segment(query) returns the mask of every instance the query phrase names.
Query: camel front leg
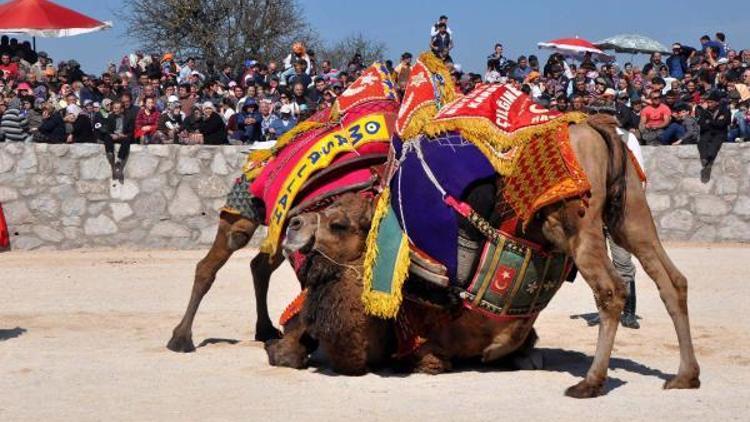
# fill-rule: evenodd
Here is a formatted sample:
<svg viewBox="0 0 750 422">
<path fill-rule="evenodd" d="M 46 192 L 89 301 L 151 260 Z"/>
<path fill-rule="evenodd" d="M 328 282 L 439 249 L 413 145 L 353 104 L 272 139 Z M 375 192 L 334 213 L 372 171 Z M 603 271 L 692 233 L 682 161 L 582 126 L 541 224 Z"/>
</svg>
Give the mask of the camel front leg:
<svg viewBox="0 0 750 422">
<path fill-rule="evenodd" d="M 574 260 L 581 274 L 593 291 L 597 308 L 599 312 L 600 320 L 596 350 L 593 362 L 584 380 L 566 390 L 566 395 L 576 398 L 590 398 L 603 394 L 603 385 L 606 378 L 619 320 L 625 304 L 626 294 L 624 286 L 606 253 L 604 236 L 600 224 L 599 227 L 586 227 L 573 241 L 573 254 Z"/>
<path fill-rule="evenodd" d="M 283 263 L 283 258 L 280 253 L 272 257 L 266 253 L 259 253 L 251 262 L 251 271 L 253 279 L 257 318 L 255 332 L 255 340 L 265 342 L 272 339 L 277 339 L 282 337 L 281 332 L 274 327 L 269 315 L 267 303 L 267 296 L 271 274 Z"/>
<path fill-rule="evenodd" d="M 244 246 L 252 236 L 258 225 L 246 219 L 227 213 L 222 213 L 214 242 L 206 255 L 196 266 L 193 287 L 186 311 L 180 323 L 174 328 L 172 336 L 167 345 L 168 349 L 177 352 L 191 352 L 195 350 L 192 338 L 192 330 L 193 322 L 199 306 L 204 296 L 210 289 L 218 272 L 235 251 Z M 229 238 L 244 239 L 244 243 L 230 242 Z"/>
</svg>

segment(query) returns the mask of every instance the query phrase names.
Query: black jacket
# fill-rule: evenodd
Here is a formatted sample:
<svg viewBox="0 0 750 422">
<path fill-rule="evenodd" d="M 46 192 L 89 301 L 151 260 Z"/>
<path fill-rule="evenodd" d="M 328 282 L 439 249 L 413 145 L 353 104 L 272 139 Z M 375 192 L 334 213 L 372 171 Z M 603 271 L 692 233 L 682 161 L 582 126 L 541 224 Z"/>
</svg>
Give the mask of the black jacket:
<svg viewBox="0 0 750 422">
<path fill-rule="evenodd" d="M 72 133 L 74 142 L 79 143 L 95 142 L 96 138 L 94 134 L 93 127 L 91 120 L 88 115 L 84 113 L 80 113 L 76 119 L 73 124 L 73 128 Z"/>
<path fill-rule="evenodd" d="M 62 143 L 66 141 L 66 134 L 65 123 L 61 113 L 55 112 L 48 118 L 44 120 L 39 128 L 40 133 L 48 138 L 51 142 Z"/>
<path fill-rule="evenodd" d="M 96 123 L 101 123 L 101 126 L 96 129 L 103 140 L 115 133 L 117 116 L 111 112 L 105 119 L 102 115 L 97 115 L 95 125 L 96 127 Z M 129 119 L 127 115 L 123 114 L 124 118 L 123 123 L 123 134 L 127 135 L 127 140 L 128 138 L 132 143 L 135 129 L 135 119 Z"/>
<path fill-rule="evenodd" d="M 200 131 L 203 135 L 204 139 L 204 144 L 213 145 L 217 145 L 228 144 L 225 122 L 215 111 L 208 119 L 204 119 L 200 127 Z"/>
</svg>

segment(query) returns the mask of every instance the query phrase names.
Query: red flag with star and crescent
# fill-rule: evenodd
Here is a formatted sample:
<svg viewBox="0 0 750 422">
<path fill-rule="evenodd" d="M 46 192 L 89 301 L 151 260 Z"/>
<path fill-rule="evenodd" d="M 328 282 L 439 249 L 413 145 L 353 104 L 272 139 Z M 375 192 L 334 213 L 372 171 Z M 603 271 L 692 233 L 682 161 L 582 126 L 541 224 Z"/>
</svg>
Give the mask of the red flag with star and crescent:
<svg viewBox="0 0 750 422">
<path fill-rule="evenodd" d="M 516 270 L 512 267 L 501 265 L 496 273 L 491 285 L 491 289 L 495 292 L 501 295 L 505 294 L 510 286 L 511 286 L 516 274 Z"/>
</svg>

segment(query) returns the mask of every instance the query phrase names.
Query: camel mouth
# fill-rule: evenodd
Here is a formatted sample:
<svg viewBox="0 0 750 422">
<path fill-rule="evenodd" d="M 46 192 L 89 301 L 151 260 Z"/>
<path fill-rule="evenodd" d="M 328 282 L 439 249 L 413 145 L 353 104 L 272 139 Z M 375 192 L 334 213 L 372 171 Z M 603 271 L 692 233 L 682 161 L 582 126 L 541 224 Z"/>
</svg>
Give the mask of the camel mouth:
<svg viewBox="0 0 750 422">
<path fill-rule="evenodd" d="M 295 253 L 308 254 L 312 251 L 315 243 L 315 236 L 302 236 L 297 233 L 288 233 L 282 244 L 282 247 L 287 256 Z"/>
</svg>

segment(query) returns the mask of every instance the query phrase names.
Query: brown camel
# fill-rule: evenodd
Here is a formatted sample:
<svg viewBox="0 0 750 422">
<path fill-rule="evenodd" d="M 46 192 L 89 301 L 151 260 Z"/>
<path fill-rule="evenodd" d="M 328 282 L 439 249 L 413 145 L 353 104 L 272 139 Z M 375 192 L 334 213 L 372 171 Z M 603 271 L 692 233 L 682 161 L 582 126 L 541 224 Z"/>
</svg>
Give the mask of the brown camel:
<svg viewBox="0 0 750 422">
<path fill-rule="evenodd" d="M 677 332 L 680 351 L 680 363 L 677 375 L 663 384 L 666 389 L 700 387 L 699 366 L 695 356 L 690 333 L 687 303 L 687 281 L 668 257 L 658 237 L 642 186 L 632 163 L 627 158 L 624 145 L 614 131 L 616 122 L 608 116 L 597 116 L 586 123 L 570 127 L 571 145 L 592 186 L 588 208 L 582 214 L 578 201 L 564 201 L 544 208 L 537 215 L 538 223 L 528 229 L 532 238 L 534 230 L 554 247 L 572 257 L 580 273 L 592 289 L 601 320 L 596 351 L 591 367 L 583 380 L 566 390 L 567 395 L 578 398 L 594 397 L 602 394 L 618 324 L 625 300 L 624 286 L 607 255 L 603 230 L 606 225 L 614 240 L 637 257 L 648 275 L 654 280 Z M 511 353 L 526 343 L 534 321 L 498 322 L 466 314 L 444 325 L 437 325 L 428 335 L 428 342 L 418 354 L 418 369 L 433 373 L 448 369 L 452 358 L 480 356 L 486 361 L 492 361 Z M 351 222 L 370 208 L 354 205 L 350 202 L 340 202 L 341 206 L 352 207 L 343 219 L 340 211 L 301 215 L 291 221 L 284 244 L 287 250 L 310 250 L 340 267 L 340 274 L 344 280 L 361 271 L 362 248 L 352 251 L 350 241 L 363 246 L 360 228 Z M 297 327 L 296 333 L 271 345 L 268 350 L 271 362 L 285 362 L 290 358 L 277 356 L 294 349 L 283 344 L 299 342 L 303 332 L 315 332 L 322 343 L 325 336 L 347 339 L 346 333 L 332 333 L 330 326 L 326 331 L 325 314 L 318 319 L 302 319 L 301 326 L 311 323 L 312 327 Z M 330 355 L 333 361 L 352 350 L 358 351 L 361 367 L 347 372 L 360 373 L 366 370 L 367 356 L 365 352 L 379 338 L 367 338 L 363 344 L 358 335 L 350 342 L 348 351 L 335 351 Z M 325 311 L 328 298 L 311 293 L 301 315 L 319 314 L 315 308 Z M 361 322 L 354 322 L 358 333 L 368 332 Z M 374 318 L 364 319 L 365 324 L 374 324 Z M 360 305 L 348 304 L 356 313 Z M 339 323 L 339 327 L 348 327 L 348 323 Z"/>
<path fill-rule="evenodd" d="M 192 329 L 193 321 L 201 301 L 212 285 L 218 272 L 232 255 L 236 251 L 247 245 L 260 224 L 247 218 L 226 212 L 221 212 L 217 234 L 211 247 L 206 255 L 196 266 L 193 288 L 185 314 L 179 324 L 174 328 L 172 336 L 167 345 L 170 350 L 177 352 L 193 352 L 195 348 L 192 338 Z M 260 253 L 251 260 L 251 268 L 256 304 L 256 312 L 257 318 L 255 330 L 255 341 L 266 341 L 281 337 L 281 332 L 274 327 L 269 315 L 267 305 L 267 295 L 271 273 L 284 261 L 280 253 L 273 257 L 264 253 Z"/>
<path fill-rule="evenodd" d="M 286 325 L 283 340 L 273 340 L 265 344 L 269 354 L 269 361 L 272 365 L 302 368 L 306 366 L 306 356 L 311 350 L 308 336 L 318 341 L 321 348 L 331 358 L 331 364 L 336 372 L 349 375 L 364 375 L 369 368 L 383 364 L 392 350 L 392 328 L 386 320 L 367 317 L 360 299 L 363 287 L 359 269 L 350 264 L 338 265 L 345 262 L 354 263 L 361 259 L 372 216 L 372 200 L 363 198 L 356 194 L 346 194 L 331 206 L 317 213 L 293 219 L 287 231 L 292 237 L 288 242 L 293 245 L 299 240 L 298 235 L 305 218 L 313 218 L 330 227 L 330 231 L 319 231 L 319 242 L 339 245 L 331 249 L 332 255 L 306 249 L 312 246 L 306 238 L 300 240 L 308 244 L 298 247 L 308 255 L 303 271 L 303 284 L 307 291 L 306 304 L 299 315 L 291 323 Z M 346 236 L 340 236 L 338 231 L 346 231 Z M 306 306 L 314 303 L 318 306 Z"/>
</svg>

